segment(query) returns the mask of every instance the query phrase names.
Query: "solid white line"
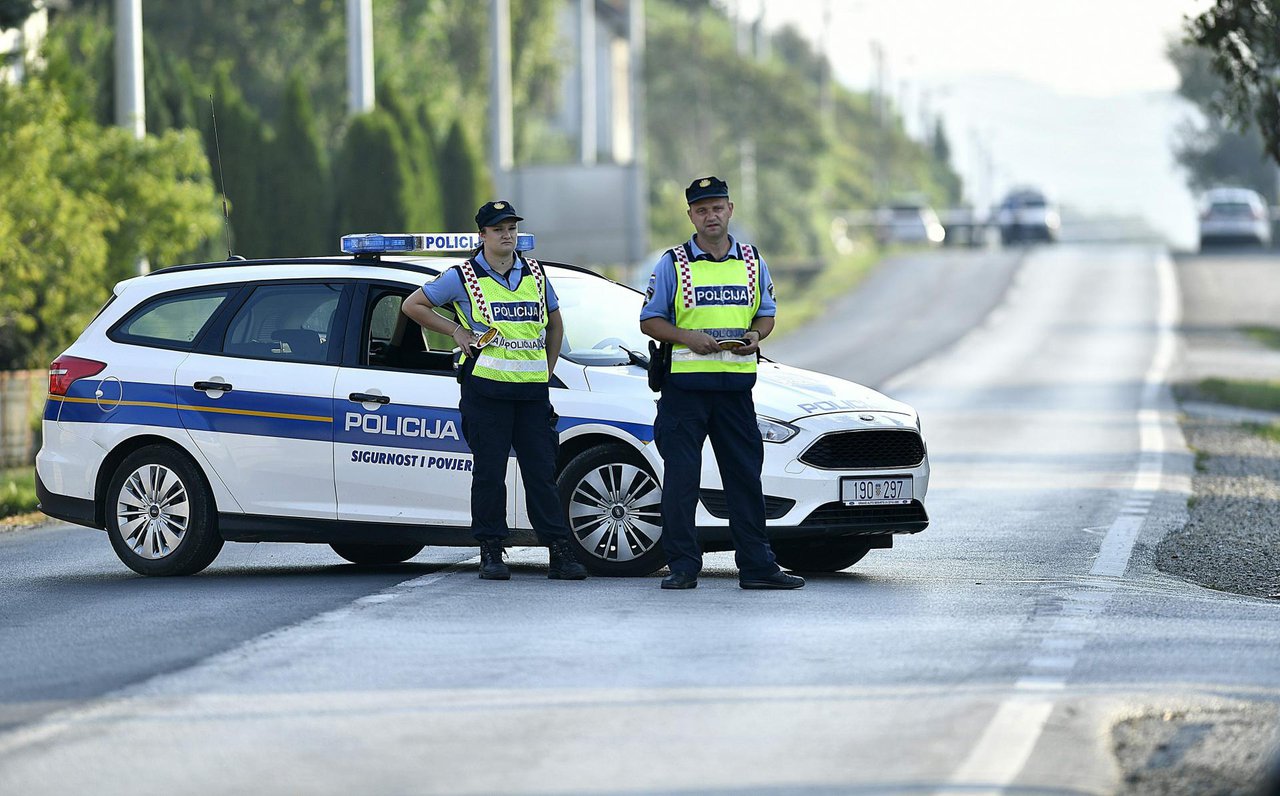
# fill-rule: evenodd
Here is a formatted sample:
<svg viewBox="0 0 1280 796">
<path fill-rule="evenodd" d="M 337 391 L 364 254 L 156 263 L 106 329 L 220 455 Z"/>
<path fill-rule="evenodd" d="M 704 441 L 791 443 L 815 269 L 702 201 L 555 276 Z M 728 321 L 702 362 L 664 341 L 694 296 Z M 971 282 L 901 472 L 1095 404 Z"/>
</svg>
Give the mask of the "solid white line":
<svg viewBox="0 0 1280 796">
<path fill-rule="evenodd" d="M 1156 261 L 1159 295 L 1156 352 L 1145 376 L 1137 416 L 1140 448 L 1139 465 L 1124 512 L 1111 524 L 1101 543 L 1100 553 L 1089 574 L 1097 576 L 1123 577 L 1152 499 L 1162 486 L 1165 419 L 1157 406 L 1176 350 L 1175 328 L 1180 307 L 1173 263 L 1165 252 Z M 1035 747 L 1052 712 L 1055 702 L 1044 699 L 1028 700 L 1029 694 L 1065 689 L 1065 679 L 1076 662 L 1073 656 L 1055 661 L 1062 666 L 1060 677 L 1023 676 L 1015 683 L 1015 695 L 1002 703 L 969 755 L 952 776 L 949 784 L 986 787 L 988 793 L 1002 794 L 1020 774 Z M 1084 646 L 1080 634 L 1088 634 L 1116 588 L 1114 584 L 1097 589 L 1083 589 L 1065 599 L 1064 612 L 1052 625 L 1049 636 L 1042 641 L 1042 648 Z M 1031 659 L 1028 669 L 1042 668 L 1050 660 L 1042 656 Z"/>
</svg>

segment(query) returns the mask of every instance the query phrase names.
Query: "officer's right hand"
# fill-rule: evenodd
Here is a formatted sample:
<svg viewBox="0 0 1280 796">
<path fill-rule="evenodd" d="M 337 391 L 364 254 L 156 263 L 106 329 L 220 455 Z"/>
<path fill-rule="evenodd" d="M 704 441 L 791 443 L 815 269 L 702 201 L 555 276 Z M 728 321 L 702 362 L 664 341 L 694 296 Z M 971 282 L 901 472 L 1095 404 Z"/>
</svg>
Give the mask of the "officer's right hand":
<svg viewBox="0 0 1280 796">
<path fill-rule="evenodd" d="M 455 343 L 465 352 L 470 355 L 475 355 L 474 347 L 478 338 L 470 329 L 460 326 L 453 332 L 452 337 Z"/>
<path fill-rule="evenodd" d="M 720 352 L 719 342 L 712 336 L 704 332 L 692 331 L 688 331 L 685 335 L 684 344 L 691 350 L 698 354 L 714 354 Z"/>
</svg>

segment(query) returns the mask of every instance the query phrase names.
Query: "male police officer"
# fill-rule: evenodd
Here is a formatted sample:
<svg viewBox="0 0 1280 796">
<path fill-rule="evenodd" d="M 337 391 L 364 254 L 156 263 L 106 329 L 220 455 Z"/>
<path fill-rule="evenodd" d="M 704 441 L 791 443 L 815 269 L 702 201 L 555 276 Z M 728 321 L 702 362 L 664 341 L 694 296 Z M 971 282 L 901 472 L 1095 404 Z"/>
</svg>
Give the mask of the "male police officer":
<svg viewBox="0 0 1280 796">
<path fill-rule="evenodd" d="M 474 459 L 471 499 L 472 531 L 481 546 L 481 579 L 508 580 L 511 572 L 503 560 L 503 542 L 509 531 L 506 522 L 506 473 L 510 449 L 515 449 L 526 491 L 527 507 L 534 529 L 550 549 L 549 579 L 582 580 L 588 575 L 570 550 L 569 531 L 554 482 L 558 443 L 549 396 L 549 383 L 564 335 L 557 297 L 540 265 L 515 253 L 520 218 L 509 202 L 497 201 L 483 205 L 475 217 L 482 243 L 470 259 L 423 286 L 403 303 L 401 311 L 425 328 L 451 336 L 464 353 L 460 406 L 463 433 Z M 481 350 L 476 348 L 481 333 L 493 328 L 498 336 Z M 449 321 L 432 309 L 452 305 L 459 322 Z"/>
<path fill-rule="evenodd" d="M 758 343 L 773 330 L 775 310 L 772 285 L 765 263 L 751 245 L 736 241 L 727 231 L 733 208 L 726 183 L 715 177 L 697 178 L 686 190 L 688 215 L 697 233 L 688 241 L 666 252 L 655 266 L 640 319 L 643 333 L 672 346 L 670 372 L 663 385 L 654 432 L 665 470 L 662 488 L 663 544 L 671 573 L 661 583 L 663 589 L 695 589 L 703 561 L 694 523 L 700 480 L 702 447 L 709 435 L 727 495 L 740 587 L 747 589 L 795 589 L 805 585 L 802 578 L 780 571 L 765 533 L 765 518 L 761 479 L 763 449 L 751 394 L 755 381 Z"/>
</svg>

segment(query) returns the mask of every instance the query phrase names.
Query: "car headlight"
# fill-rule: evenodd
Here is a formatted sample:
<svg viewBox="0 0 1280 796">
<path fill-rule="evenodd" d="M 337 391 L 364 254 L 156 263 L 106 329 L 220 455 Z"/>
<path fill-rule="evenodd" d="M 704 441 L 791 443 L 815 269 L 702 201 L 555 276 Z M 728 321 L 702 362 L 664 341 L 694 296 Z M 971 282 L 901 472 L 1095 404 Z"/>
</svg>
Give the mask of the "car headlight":
<svg viewBox="0 0 1280 796">
<path fill-rule="evenodd" d="M 763 442 L 781 443 L 790 439 L 798 433 L 799 429 L 786 423 L 757 415 L 757 425 Z"/>
</svg>

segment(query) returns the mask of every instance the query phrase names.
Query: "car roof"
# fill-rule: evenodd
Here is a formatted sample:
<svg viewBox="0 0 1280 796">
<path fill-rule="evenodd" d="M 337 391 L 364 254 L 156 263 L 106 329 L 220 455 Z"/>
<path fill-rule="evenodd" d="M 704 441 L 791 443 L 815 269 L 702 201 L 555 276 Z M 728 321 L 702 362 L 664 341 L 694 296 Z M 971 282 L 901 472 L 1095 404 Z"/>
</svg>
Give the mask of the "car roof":
<svg viewBox="0 0 1280 796">
<path fill-rule="evenodd" d="M 117 283 L 115 291 L 117 295 L 140 286 L 146 286 L 149 293 L 205 285 L 301 278 L 358 279 L 393 279 L 411 284 L 428 282 L 446 270 L 465 261 L 465 257 L 381 255 L 245 259 L 238 258 L 221 261 L 175 265 Z M 607 279 L 594 271 L 580 266 L 538 259 L 539 263 L 556 271 L 557 278 L 576 275 Z"/>
<path fill-rule="evenodd" d="M 1209 202 L 1245 202 L 1253 200 L 1263 202 L 1259 193 L 1251 189 L 1240 187 L 1218 187 L 1206 191 L 1204 195 L 1205 200 Z"/>
</svg>

